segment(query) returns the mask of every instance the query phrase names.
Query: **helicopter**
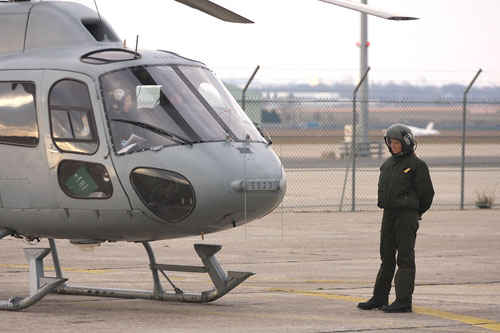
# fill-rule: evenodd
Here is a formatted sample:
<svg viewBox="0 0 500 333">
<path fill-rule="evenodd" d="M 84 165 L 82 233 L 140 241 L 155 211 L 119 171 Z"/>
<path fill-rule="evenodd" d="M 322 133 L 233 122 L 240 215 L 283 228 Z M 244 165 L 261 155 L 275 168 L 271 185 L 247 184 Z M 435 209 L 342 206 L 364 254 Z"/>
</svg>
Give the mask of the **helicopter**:
<svg viewBox="0 0 500 333">
<path fill-rule="evenodd" d="M 221 249 L 221 245 L 199 244 L 193 245 L 204 266 L 157 264 L 150 242 L 212 233 L 243 225 L 269 214 L 281 203 L 286 191 L 286 176 L 281 162 L 271 146 L 272 140 L 259 125 L 252 122 L 218 78 L 201 62 L 164 50 L 142 50 L 127 48 L 113 29 L 99 13 L 83 5 L 67 2 L 12 0 L 0 3 L 0 29 L 6 33 L 0 35 L 0 218 L 0 239 L 11 235 L 31 242 L 47 237 L 50 248 L 24 248 L 29 265 L 29 296 L 23 298 L 14 296 L 0 303 L 0 310 L 21 310 L 33 305 L 49 293 L 147 299 L 186 302 L 211 302 L 226 294 L 253 274 L 249 272 L 224 272 L 214 255 Z M 55 239 L 68 240 L 73 244 L 96 246 L 102 243 L 123 241 L 141 243 L 147 252 L 153 280 L 153 291 L 70 286 L 62 274 Z M 172 283 L 164 271 L 207 273 L 216 288 L 200 293 L 184 293 Z M 207 0 L 175 0 L 229 22 L 247 23 L 251 21 Z M 45 277 L 43 260 L 50 253 L 52 257 L 56 277 Z M 167 293 L 160 280 L 161 273 L 175 290 Z"/>
</svg>

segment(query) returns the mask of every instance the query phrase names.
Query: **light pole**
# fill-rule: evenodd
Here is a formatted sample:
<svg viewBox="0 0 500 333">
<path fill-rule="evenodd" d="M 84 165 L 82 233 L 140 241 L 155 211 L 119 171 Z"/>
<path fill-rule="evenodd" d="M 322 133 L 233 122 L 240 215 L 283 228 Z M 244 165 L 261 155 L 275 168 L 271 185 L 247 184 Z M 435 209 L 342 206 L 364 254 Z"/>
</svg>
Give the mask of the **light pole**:
<svg viewBox="0 0 500 333">
<path fill-rule="evenodd" d="M 360 105 L 359 128 L 359 156 L 365 156 L 369 155 L 369 145 L 368 122 L 369 124 L 368 115 L 368 99 L 369 97 L 368 76 L 362 82 L 360 89 Z M 368 46 L 369 46 L 367 38 L 367 13 L 361 13 L 360 36 L 360 45 L 359 43 L 360 51 L 360 81 L 367 72 L 368 66 Z M 361 4 L 367 5 L 367 0 L 361 0 Z M 356 124 L 352 125 L 356 127 Z"/>
<path fill-rule="evenodd" d="M 353 10 L 361 12 L 361 39 L 359 44 L 360 50 L 360 80 L 363 84 L 360 88 L 360 104 L 359 129 L 359 148 L 357 150 L 361 156 L 367 156 L 369 152 L 368 111 L 368 78 L 361 80 L 368 69 L 368 54 L 367 49 L 369 45 L 367 41 L 367 14 L 390 20 L 395 20 L 399 21 L 404 20 L 413 20 L 418 18 L 412 17 L 391 12 L 378 8 L 367 6 L 367 0 L 363 0 L 359 3 L 353 1 L 341 0 L 320 0 L 320 1 L 347 8 Z"/>
</svg>

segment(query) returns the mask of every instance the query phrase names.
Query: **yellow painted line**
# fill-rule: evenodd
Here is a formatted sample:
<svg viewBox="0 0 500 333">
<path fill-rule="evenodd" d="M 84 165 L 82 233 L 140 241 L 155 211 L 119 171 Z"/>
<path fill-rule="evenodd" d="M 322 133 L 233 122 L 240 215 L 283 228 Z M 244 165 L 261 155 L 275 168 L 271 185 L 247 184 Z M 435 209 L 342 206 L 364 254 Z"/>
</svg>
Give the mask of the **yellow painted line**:
<svg viewBox="0 0 500 333">
<path fill-rule="evenodd" d="M 444 311 L 415 306 L 412 310 L 416 313 L 422 314 L 439 318 L 461 322 L 466 324 L 483 328 L 494 331 L 500 331 L 500 323 L 491 320 L 475 317 L 456 314 Z M 298 290 L 275 288 L 271 288 L 270 291 L 275 292 L 286 292 L 303 295 L 346 301 L 355 302 L 365 301 L 366 299 L 351 296 L 331 294 L 302 290 Z"/>
<path fill-rule="evenodd" d="M 66 268 L 61 268 L 61 271 L 74 272 L 78 272 L 94 274 L 101 274 L 119 272 L 116 270 L 108 270 L 88 269 Z M 0 264 L 0 267 L 16 268 L 29 269 L 29 265 L 4 264 Z M 182 281 L 186 280 L 186 278 L 178 277 L 171 277 L 169 278 L 173 281 Z M 55 268 L 50 266 L 46 266 L 48 267 L 44 267 L 45 270 L 50 271 L 55 271 Z"/>
<path fill-rule="evenodd" d="M 286 292 L 303 295 L 332 299 L 339 300 L 354 302 L 361 302 L 366 300 L 367 299 L 350 296 L 333 294 L 321 293 L 312 291 L 300 290 L 287 289 L 277 288 L 270 288 L 269 290 L 273 292 Z"/>
<path fill-rule="evenodd" d="M 292 282 L 313 283 L 317 283 L 340 284 L 364 284 L 371 283 L 371 281 L 350 281 L 334 280 L 330 280 L 310 279 L 306 280 L 297 278 L 260 278 L 253 276 L 248 280 L 251 280 L 255 282 L 262 282 L 260 281 L 269 282 Z"/>
<path fill-rule="evenodd" d="M 66 268 L 61 268 L 62 271 L 81 272 L 95 274 L 99 274 L 115 272 L 117 271 L 110 270 L 86 269 Z M 0 267 L 18 268 L 29 269 L 29 265 L 25 265 L 7 264 L 0 264 Z M 43 268 L 50 271 L 54 271 L 56 269 L 53 267 L 48 266 Z"/>
<path fill-rule="evenodd" d="M 282 320 L 292 320 L 309 322 L 312 321 L 319 321 L 331 323 L 331 322 L 335 323 L 337 319 L 321 316 L 309 315 L 283 314 L 284 313 L 274 314 L 251 312 L 246 312 L 234 311 L 233 308 L 220 311 L 206 310 L 199 307 L 194 307 L 187 310 L 176 309 L 176 315 L 187 315 L 191 316 L 195 314 L 204 315 L 217 315 L 229 317 L 233 317 L 238 316 L 243 317 L 267 319 Z M 89 306 L 90 303 L 94 310 L 97 306 L 94 301 L 83 302 L 79 300 L 77 301 L 65 301 L 65 304 L 73 304 L 77 306 Z M 120 299 L 103 298 L 99 300 L 99 305 L 116 302 Z M 135 305 L 129 303 L 127 304 L 121 304 L 120 308 L 133 310 L 137 309 Z M 163 301 L 172 304 L 176 302 Z"/>
<path fill-rule="evenodd" d="M 368 282 L 358 281 L 359 282 L 353 281 L 348 281 L 330 280 L 305 280 L 306 283 L 322 283 L 341 284 L 363 284 Z"/>
<path fill-rule="evenodd" d="M 420 307 L 413 307 L 414 312 L 427 315 L 450 320 L 457 321 L 471 325 L 480 327 L 494 331 L 500 331 L 500 323 L 490 320 L 469 316 L 461 315 L 443 311 Z"/>
</svg>

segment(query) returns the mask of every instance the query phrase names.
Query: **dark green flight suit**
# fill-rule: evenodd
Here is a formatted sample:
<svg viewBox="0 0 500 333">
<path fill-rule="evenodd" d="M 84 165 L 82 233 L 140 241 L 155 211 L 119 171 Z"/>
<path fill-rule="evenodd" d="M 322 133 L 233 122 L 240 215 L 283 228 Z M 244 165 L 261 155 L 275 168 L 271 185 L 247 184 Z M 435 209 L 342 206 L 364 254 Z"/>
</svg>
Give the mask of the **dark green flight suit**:
<svg viewBox="0 0 500 333">
<path fill-rule="evenodd" d="M 419 227 L 419 217 L 430 208 L 434 194 L 433 188 L 427 165 L 413 153 L 391 156 L 381 165 L 378 187 L 378 207 L 384 208 L 381 231 L 380 246 L 381 265 L 376 280 L 374 291 L 374 299 L 385 303 L 388 299 L 396 264 L 398 268 L 395 279 L 396 298 L 402 303 L 411 305 L 415 278 L 415 254 L 414 250 L 417 231 Z"/>
</svg>

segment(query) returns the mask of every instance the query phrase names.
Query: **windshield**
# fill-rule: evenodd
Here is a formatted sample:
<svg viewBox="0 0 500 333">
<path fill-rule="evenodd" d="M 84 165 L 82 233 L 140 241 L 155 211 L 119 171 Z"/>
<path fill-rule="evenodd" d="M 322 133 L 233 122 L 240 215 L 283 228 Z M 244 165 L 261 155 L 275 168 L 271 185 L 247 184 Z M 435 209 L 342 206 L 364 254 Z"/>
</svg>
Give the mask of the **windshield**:
<svg viewBox="0 0 500 333">
<path fill-rule="evenodd" d="M 235 137 L 239 141 L 246 140 L 246 136 L 249 135 L 251 140 L 264 142 L 262 137 L 252 122 L 222 83 L 208 70 L 200 67 L 179 67 L 180 71 L 185 75 L 187 79 L 199 93 L 204 100 L 209 104 L 212 110 L 216 113 L 215 117 L 219 117 L 231 130 Z"/>
<path fill-rule="evenodd" d="M 118 154 L 166 146 L 204 142 L 223 141 L 229 136 L 236 141 L 245 141 L 248 135 L 251 141 L 265 142 L 251 121 L 221 83 L 209 70 L 198 67 L 176 66 L 145 66 L 116 71 L 102 76 L 101 81 L 105 107 L 115 150 Z"/>
</svg>

